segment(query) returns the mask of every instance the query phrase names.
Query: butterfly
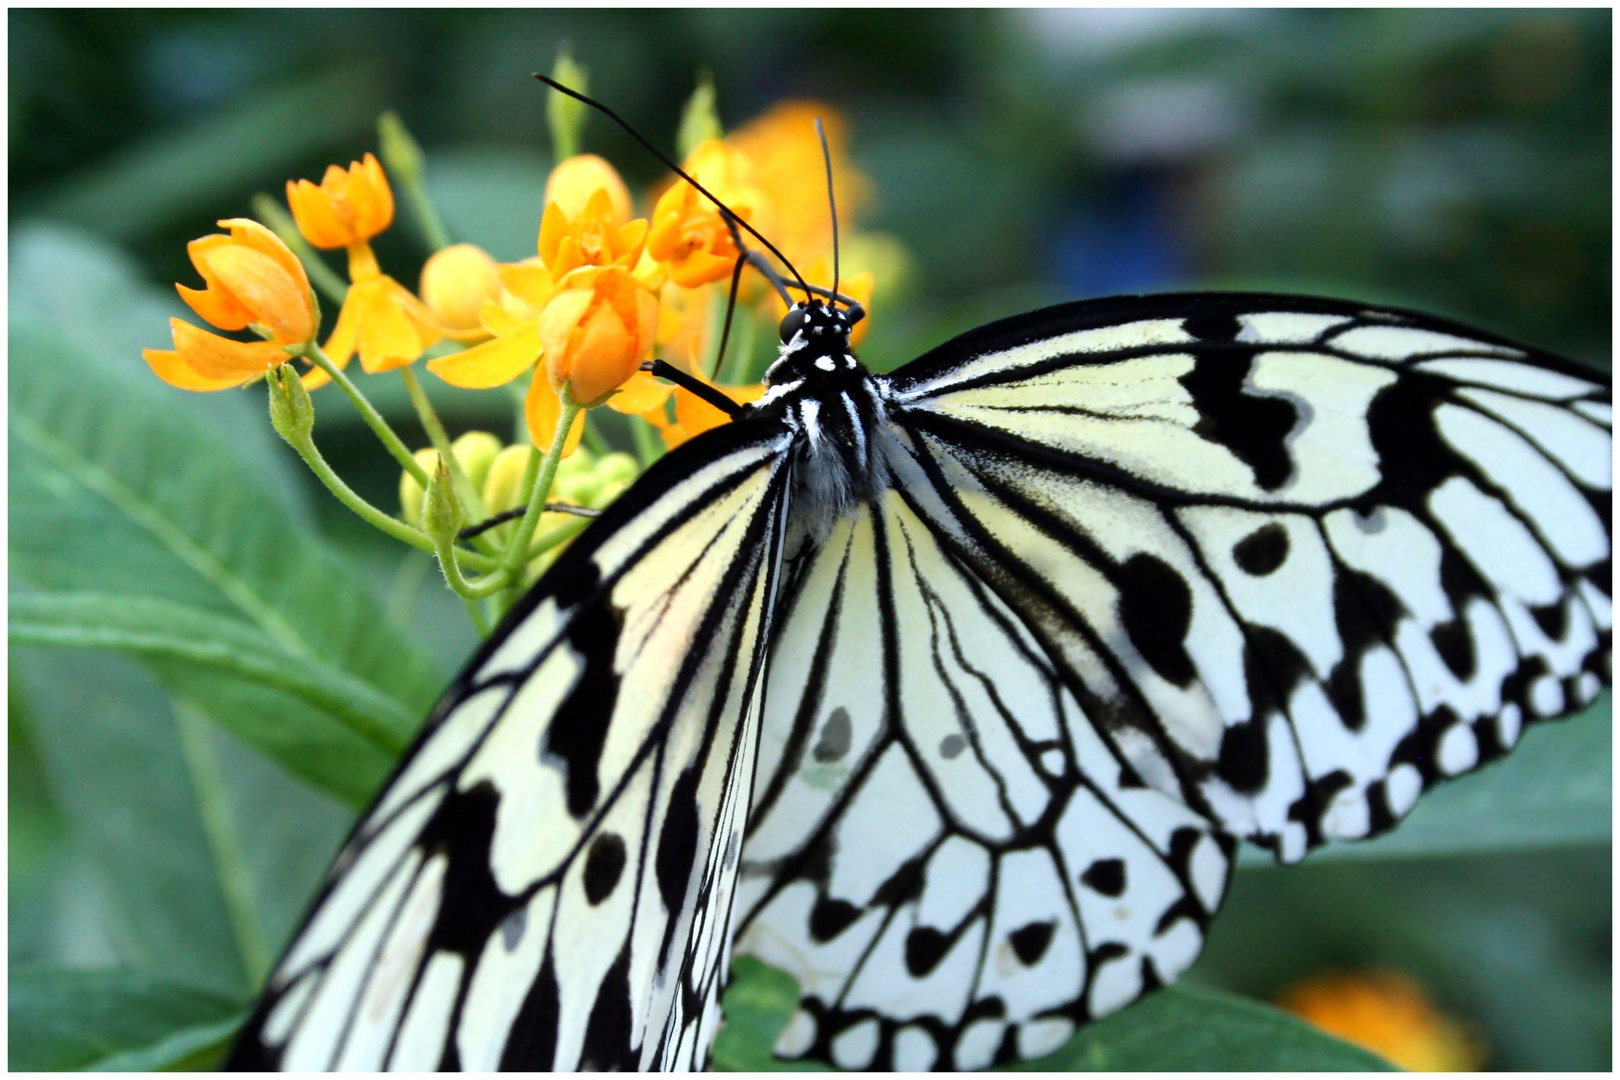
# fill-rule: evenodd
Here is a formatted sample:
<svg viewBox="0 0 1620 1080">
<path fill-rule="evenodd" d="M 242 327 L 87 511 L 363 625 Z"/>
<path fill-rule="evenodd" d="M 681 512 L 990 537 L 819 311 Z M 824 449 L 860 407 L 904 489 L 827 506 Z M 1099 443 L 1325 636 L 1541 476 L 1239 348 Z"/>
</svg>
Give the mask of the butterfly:
<svg viewBox="0 0 1620 1080">
<path fill-rule="evenodd" d="M 1299 296 L 1210 293 L 1093 299 L 990 323 L 885 376 L 868 373 L 848 345 L 854 310 L 812 296 L 790 308 L 763 399 L 660 460 L 574 542 L 470 661 L 347 843 L 236 1045 L 234 1065 L 291 1069 L 701 1068 L 720 1020 L 718 1000 L 732 954 L 750 954 L 794 975 L 803 1000 L 775 1049 L 855 1068 L 975 1068 L 1052 1051 L 1075 1031 L 1188 969 L 1224 896 L 1239 839 L 1293 862 L 1320 845 L 1389 830 L 1429 787 L 1508 752 L 1527 725 L 1581 708 L 1611 679 L 1610 385 L 1591 370 L 1487 333 L 1417 313 Z"/>
</svg>

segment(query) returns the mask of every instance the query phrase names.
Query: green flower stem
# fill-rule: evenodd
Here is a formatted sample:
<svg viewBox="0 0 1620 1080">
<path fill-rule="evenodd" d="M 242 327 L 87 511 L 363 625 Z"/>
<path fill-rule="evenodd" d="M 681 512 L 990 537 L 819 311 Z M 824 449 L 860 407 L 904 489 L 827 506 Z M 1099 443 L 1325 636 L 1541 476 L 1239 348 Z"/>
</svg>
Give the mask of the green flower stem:
<svg viewBox="0 0 1620 1080">
<path fill-rule="evenodd" d="M 290 443 L 320 480 L 339 501 L 363 520 L 394 538 L 419 549 L 437 554 L 438 549 L 433 540 L 424 532 L 414 528 L 385 513 L 367 502 L 341 479 L 324 459 L 310 438 Z M 493 571 L 498 565 L 494 559 L 471 552 L 459 552 L 459 560 L 475 570 Z"/>
<path fill-rule="evenodd" d="M 348 286 L 341 276 L 330 268 L 300 233 L 293 218 L 274 198 L 264 193 L 257 193 L 250 199 L 250 206 L 257 217 L 289 247 L 304 266 L 313 285 L 334 304 L 341 305 L 346 296 Z"/>
<path fill-rule="evenodd" d="M 486 517 L 481 500 L 454 453 L 446 430 L 417 378 L 411 365 L 398 368 L 419 419 L 427 433 L 432 444 L 449 468 L 458 498 L 470 516 L 476 521 Z"/>
<path fill-rule="evenodd" d="M 510 583 L 510 573 L 505 567 L 498 567 L 476 583 L 467 581 L 460 570 L 460 562 L 467 561 L 467 553 L 457 551 L 450 535 L 435 542 L 435 548 L 446 583 L 458 596 L 469 602 L 469 612 L 476 611 L 476 601 L 496 594 Z M 474 621 L 476 625 L 481 621 L 475 613 Z"/>
<path fill-rule="evenodd" d="M 419 178 L 415 175 L 406 175 L 402 184 L 414 215 L 422 230 L 424 238 L 431 249 L 436 252 L 451 246 L 453 242 Z"/>
<path fill-rule="evenodd" d="M 490 620 L 486 615 L 481 604 L 476 600 L 464 598 L 463 602 L 476 631 L 480 638 L 487 638 L 491 631 Z"/>
<path fill-rule="evenodd" d="M 592 454 L 601 457 L 611 452 L 612 448 L 594 423 L 592 415 L 588 412 L 583 430 L 582 443 Z"/>
<path fill-rule="evenodd" d="M 309 341 L 300 353 L 330 375 L 397 462 L 425 489 L 428 483 L 428 475 L 388 424 L 341 369 L 334 364 L 314 341 Z"/>
<path fill-rule="evenodd" d="M 532 453 L 523 479 L 525 511 L 506 549 L 503 564 L 514 586 L 521 581 L 521 569 L 526 564 L 528 548 L 533 538 L 574 420 L 582 408 L 573 401 L 565 385 L 560 392 L 562 411 L 551 447 L 536 469 Z"/>
<path fill-rule="evenodd" d="M 584 530 L 595 519 L 586 517 L 578 517 L 554 529 L 539 537 L 528 550 L 525 556 L 525 564 L 574 537 Z"/>
<path fill-rule="evenodd" d="M 643 469 L 647 468 L 662 455 L 663 448 L 652 424 L 636 416 L 631 424 L 637 457 Z"/>
</svg>

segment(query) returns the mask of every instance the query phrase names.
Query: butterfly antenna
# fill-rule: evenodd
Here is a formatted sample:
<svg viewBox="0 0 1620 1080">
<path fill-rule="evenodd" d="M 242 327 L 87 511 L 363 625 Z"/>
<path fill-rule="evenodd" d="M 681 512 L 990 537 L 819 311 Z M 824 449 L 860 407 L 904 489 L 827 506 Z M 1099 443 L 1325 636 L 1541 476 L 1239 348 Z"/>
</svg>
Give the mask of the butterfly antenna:
<svg viewBox="0 0 1620 1080">
<path fill-rule="evenodd" d="M 533 72 L 532 76 L 554 90 L 583 103 L 601 112 L 618 125 L 662 163 L 712 202 L 719 210 L 739 248 L 744 247 L 737 232 L 739 226 L 750 234 L 783 263 L 807 292 L 811 289 L 793 265 L 780 250 L 745 221 L 739 218 L 715 196 L 660 151 L 615 112 L 604 104 L 574 90 L 543 74 Z"/>
<path fill-rule="evenodd" d="M 838 218 L 834 193 L 834 180 L 829 145 L 821 118 L 816 116 L 814 122 L 823 153 L 832 226 L 833 262 L 834 273 L 831 292 L 836 296 L 838 291 L 839 279 L 839 261 Z"/>
<path fill-rule="evenodd" d="M 742 270 L 747 260 L 746 255 L 740 254 L 733 268 L 725 318 L 721 338 L 709 378 L 717 380 L 722 367 L 726 346 L 728 342 L 736 304 Z"/>
</svg>

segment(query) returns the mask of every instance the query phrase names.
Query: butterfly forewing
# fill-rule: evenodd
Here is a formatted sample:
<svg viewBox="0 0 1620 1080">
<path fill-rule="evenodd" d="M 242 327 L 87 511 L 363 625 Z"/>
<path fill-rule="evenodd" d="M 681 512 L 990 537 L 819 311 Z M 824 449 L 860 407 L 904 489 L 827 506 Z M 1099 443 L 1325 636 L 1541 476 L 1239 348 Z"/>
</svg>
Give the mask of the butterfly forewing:
<svg viewBox="0 0 1620 1080">
<path fill-rule="evenodd" d="M 646 486 L 580 539 L 446 696 L 421 740 L 342 850 L 326 886 L 239 1042 L 234 1064 L 294 1069 L 692 1067 L 703 1060 L 715 1026 L 733 888 L 755 743 L 763 652 L 783 520 L 783 442 L 778 431 L 734 425 L 721 437 L 659 466 L 664 483 Z"/>
</svg>

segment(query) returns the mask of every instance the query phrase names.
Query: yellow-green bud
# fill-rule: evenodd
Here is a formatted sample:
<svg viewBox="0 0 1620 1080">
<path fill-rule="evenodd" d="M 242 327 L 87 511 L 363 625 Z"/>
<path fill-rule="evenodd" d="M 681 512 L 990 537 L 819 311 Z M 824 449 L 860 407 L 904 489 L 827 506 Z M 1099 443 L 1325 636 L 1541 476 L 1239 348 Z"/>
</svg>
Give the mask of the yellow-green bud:
<svg viewBox="0 0 1620 1080">
<path fill-rule="evenodd" d="M 486 512 L 492 515 L 518 507 L 521 495 L 521 483 L 529 458 L 535 451 L 533 447 L 526 445 L 511 445 L 500 451 L 490 465 L 483 484 L 482 497 Z"/>
<path fill-rule="evenodd" d="M 422 504 L 423 529 L 438 543 L 453 542 L 463 522 L 463 514 L 459 501 L 455 495 L 450 471 L 443 462 L 439 461 L 435 470 L 430 474 L 428 488 Z"/>
<path fill-rule="evenodd" d="M 492 464 L 502 449 L 501 441 L 492 434 L 481 431 L 469 431 L 452 442 L 450 449 L 474 490 L 481 490 Z"/>
<path fill-rule="evenodd" d="M 595 470 L 598 477 L 605 482 L 623 482 L 627 484 L 639 475 L 640 468 L 635 456 L 624 452 L 613 452 L 602 457 L 598 462 Z"/>
<path fill-rule="evenodd" d="M 409 471 L 402 471 L 399 489 L 402 521 L 418 529 L 423 527 L 423 507 L 425 492 L 423 487 Z M 416 451 L 413 456 L 418 465 L 431 477 L 440 465 L 439 455 L 431 447 Z"/>
<path fill-rule="evenodd" d="M 715 89 L 712 77 L 707 71 L 700 73 L 698 85 L 684 107 L 676 139 L 678 157 L 684 160 L 704 141 L 722 138 L 723 130 L 717 114 Z"/>
<path fill-rule="evenodd" d="M 299 374 L 288 365 L 284 364 L 270 372 L 268 379 L 270 419 L 273 429 L 291 445 L 298 447 L 309 440 L 314 424 L 314 410 L 309 394 Z"/>
<path fill-rule="evenodd" d="M 547 111 L 556 161 L 563 161 L 579 153 L 581 134 L 589 108 L 580 101 L 553 90 L 548 96 Z M 559 52 L 551 76 L 555 81 L 582 94 L 588 93 L 588 76 L 584 67 L 577 63 L 566 49 Z"/>
<path fill-rule="evenodd" d="M 600 484 L 600 478 L 593 472 L 578 472 L 569 476 L 557 476 L 554 480 L 550 494 L 550 501 L 564 501 L 580 506 L 593 506 Z"/>
</svg>

